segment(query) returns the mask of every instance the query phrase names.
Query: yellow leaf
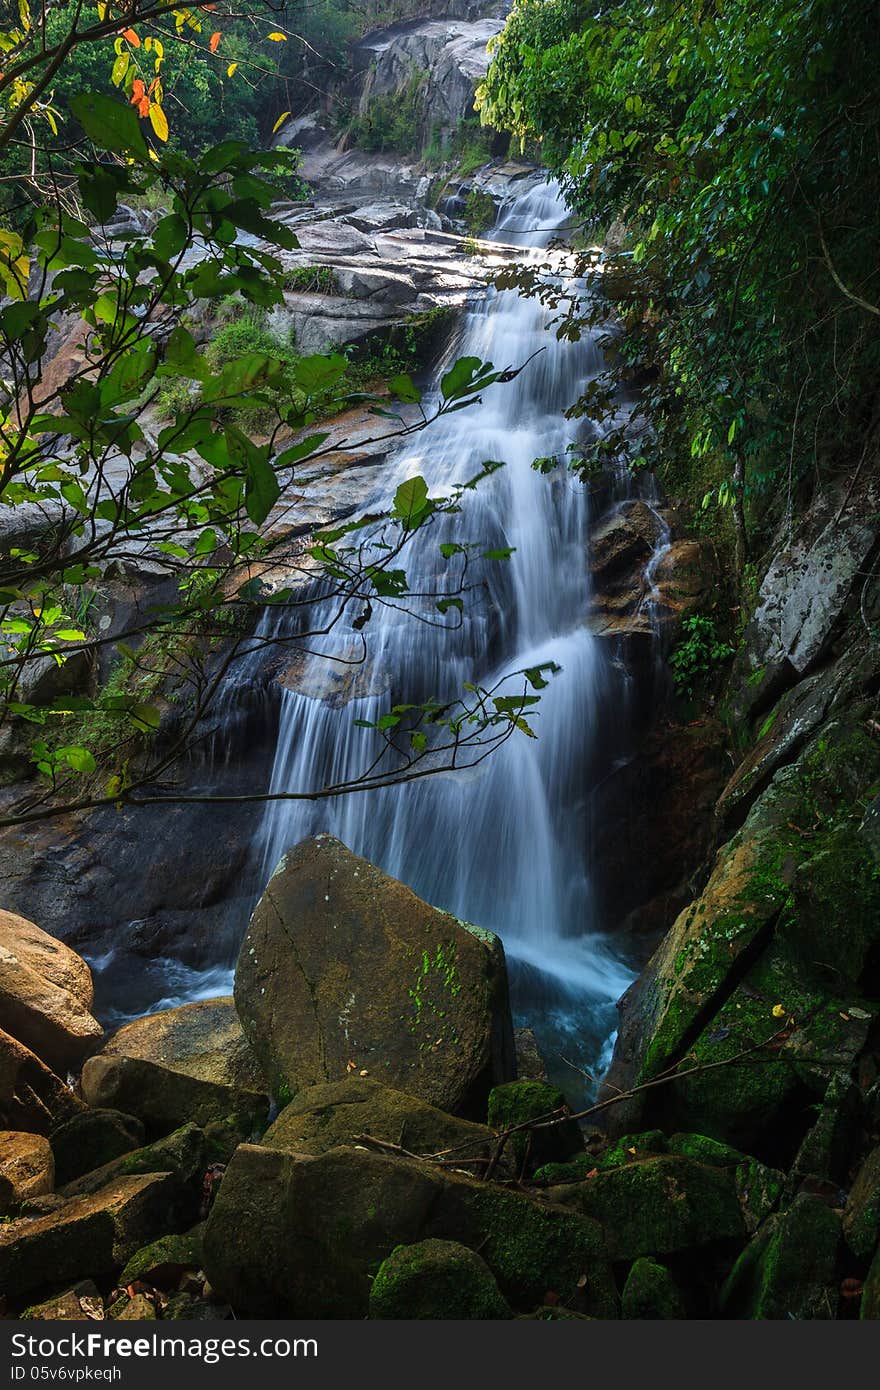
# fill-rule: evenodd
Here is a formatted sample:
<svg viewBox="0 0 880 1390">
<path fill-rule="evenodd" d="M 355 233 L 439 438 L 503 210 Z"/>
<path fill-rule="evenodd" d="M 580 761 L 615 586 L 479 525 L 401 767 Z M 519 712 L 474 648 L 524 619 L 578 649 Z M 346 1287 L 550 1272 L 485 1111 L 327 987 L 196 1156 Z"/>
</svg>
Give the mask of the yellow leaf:
<svg viewBox="0 0 880 1390">
<path fill-rule="evenodd" d="M 233 62 L 228 65 L 227 71 L 227 76 L 230 77 L 234 74 L 238 66 L 238 62 Z"/>
<path fill-rule="evenodd" d="M 276 121 L 272 129 L 272 134 L 276 133 L 292 113 L 289 111 L 285 111 Z"/>
<path fill-rule="evenodd" d="M 161 107 L 155 103 L 150 105 L 149 116 L 152 128 L 157 137 L 162 141 L 167 141 L 169 133 L 169 128 L 167 119 Z"/>
<path fill-rule="evenodd" d="M 775 1005 L 772 1010 L 772 1015 L 776 1018 L 782 1018 L 786 1016 L 787 1012 L 786 1007 L 781 1003 Z"/>
<path fill-rule="evenodd" d="M 286 35 L 277 31 L 275 31 L 268 34 L 269 40 L 277 42 L 280 41 L 286 41 Z"/>
</svg>

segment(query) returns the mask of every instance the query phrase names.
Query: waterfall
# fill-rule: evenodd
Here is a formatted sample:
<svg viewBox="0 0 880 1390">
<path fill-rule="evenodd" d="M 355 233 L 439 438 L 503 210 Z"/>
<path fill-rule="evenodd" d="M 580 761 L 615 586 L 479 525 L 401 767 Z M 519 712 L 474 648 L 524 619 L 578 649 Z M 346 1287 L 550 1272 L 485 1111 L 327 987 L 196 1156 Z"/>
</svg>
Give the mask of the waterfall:
<svg viewBox="0 0 880 1390">
<path fill-rule="evenodd" d="M 418 783 L 318 802 L 269 801 L 256 837 L 263 884 L 286 848 L 318 831 L 328 831 L 436 905 L 501 935 L 509 961 L 517 1021 L 532 1026 L 557 1078 L 571 1092 L 583 1091 L 583 1075 L 602 1069 L 614 1031 L 615 1002 L 633 977 L 606 941 L 595 917 L 591 836 L 595 785 L 621 692 L 621 674 L 586 627 L 590 600 L 588 557 L 589 498 L 587 488 L 561 464 L 546 476 L 532 467 L 535 458 L 563 457 L 577 429 L 563 413 L 602 365 L 596 343 L 559 341 L 548 327 L 549 311 L 512 291 L 490 291 L 466 312 L 440 371 L 464 354 L 512 367 L 537 354 L 516 380 L 489 388 L 481 406 L 444 416 L 387 461 L 377 502 L 386 506 L 401 480 L 421 473 L 435 497 L 472 476 L 486 459 L 506 463 L 472 494 L 448 533 L 429 526 L 406 548 L 405 563 L 411 589 L 430 589 L 438 571 L 438 541 L 451 537 L 514 550 L 508 562 L 483 560 L 459 630 L 442 634 L 394 608 L 377 606 L 366 631 L 368 660 L 348 686 L 351 699 L 326 698 L 328 661 L 350 659 L 354 634 L 338 625 L 298 660 L 294 688 L 284 689 L 270 791 L 306 790 L 361 773 L 369 763 L 375 734 L 359 726 L 400 700 L 455 699 L 467 680 L 488 686 L 506 673 L 552 661 L 559 666 L 532 718 L 535 740 L 517 733 L 477 768 L 436 775 Z M 500 242 L 544 248 L 567 218 L 558 188 L 535 186 L 503 209 L 493 236 Z"/>
</svg>

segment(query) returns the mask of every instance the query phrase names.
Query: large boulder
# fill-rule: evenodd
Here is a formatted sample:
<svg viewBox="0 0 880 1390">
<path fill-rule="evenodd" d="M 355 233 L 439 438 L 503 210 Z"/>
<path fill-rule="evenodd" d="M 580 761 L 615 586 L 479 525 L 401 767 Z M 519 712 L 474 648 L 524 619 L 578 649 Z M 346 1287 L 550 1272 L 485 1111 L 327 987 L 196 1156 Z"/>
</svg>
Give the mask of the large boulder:
<svg viewBox="0 0 880 1390">
<path fill-rule="evenodd" d="M 236 967 L 235 999 L 242 1025 L 277 1098 L 288 1099 L 305 1087 L 363 1071 L 451 1113 L 482 1118 L 491 1086 L 512 1078 L 515 1064 L 504 955 L 499 939 L 428 905 L 403 885 L 351 852 L 334 837 L 319 835 L 285 853 L 253 914 Z"/>
<path fill-rule="evenodd" d="M 92 1009 L 94 998 L 93 982 L 89 966 L 76 952 L 28 920 L 11 912 L 0 910 L 0 946 L 14 954 L 21 963 L 50 983 L 74 996 L 87 1011 Z"/>
<path fill-rule="evenodd" d="M 225 1147 L 216 1145 L 207 1132 L 191 1123 L 149 1145 L 139 1148 L 118 1157 L 64 1185 L 60 1191 L 65 1198 L 77 1198 L 92 1195 L 121 1178 L 143 1174 L 171 1173 L 176 1179 L 181 1196 L 180 1205 L 182 1216 L 195 1221 L 202 1195 L 205 1175 L 211 1163 L 226 1163 L 241 1136 L 237 1134 L 235 1143 Z"/>
<path fill-rule="evenodd" d="M 456 1242 L 480 1253 L 509 1303 L 528 1310 L 545 1301 L 548 1293 L 567 1305 L 603 1318 L 617 1316 L 617 1298 L 599 1226 L 586 1218 L 435 1165 L 376 1153 L 364 1148 L 343 1147 L 315 1157 L 251 1145 L 241 1145 L 233 1157 L 207 1222 L 204 1245 L 206 1270 L 212 1288 L 229 1301 L 238 1316 L 360 1318 L 367 1314 L 372 1275 L 396 1247 L 434 1238 Z"/>
<path fill-rule="evenodd" d="M 6 1030 L 49 1065 L 62 1073 L 77 1066 L 86 1054 L 96 1048 L 104 1031 L 89 1011 L 92 1001 L 91 979 L 88 967 L 68 948 L 25 919 L 3 911 L 0 915 L 0 1009 Z"/>
<path fill-rule="evenodd" d="M 29 1049 L 0 1029 L 0 1123 L 3 1127 L 47 1135 L 58 1124 L 83 1110 L 83 1104 L 64 1083 Z"/>
<path fill-rule="evenodd" d="M 228 1116 L 251 1117 L 250 1128 L 263 1122 L 268 1112 L 268 1099 L 259 1066 L 242 1032 L 232 999 L 227 997 L 192 1004 L 146 1016 L 126 1026 L 112 1036 L 100 1054 L 88 1060 L 82 1074 L 82 1094 L 90 1106 L 114 1108 L 137 1116 L 151 1137 L 167 1133 L 191 1121 L 201 1126 Z"/>
<path fill-rule="evenodd" d="M 370 1288 L 369 1315 L 370 1319 L 467 1320 L 507 1319 L 511 1313 L 490 1270 L 478 1254 L 455 1242 L 432 1239 L 409 1246 L 399 1246 L 380 1266 Z"/>
<path fill-rule="evenodd" d="M 858 1259 L 868 1261 L 880 1242 L 880 1147 L 876 1147 L 868 1155 L 860 1167 L 850 1191 L 843 1218 L 843 1232 L 848 1247 Z"/>
<path fill-rule="evenodd" d="M 728 1316 L 758 1320 L 787 1319 L 803 1320 L 834 1319 L 837 1313 L 841 1224 L 839 1213 L 825 1205 L 819 1197 L 802 1192 L 784 1213 L 770 1218 L 738 1258 L 722 1290 L 722 1309 Z"/>
<path fill-rule="evenodd" d="M 51 1141 L 57 1185 L 61 1187 L 85 1173 L 92 1171 L 137 1148 L 143 1143 L 144 1131 L 142 1123 L 134 1117 L 115 1110 L 87 1109 L 65 1121 L 52 1132 Z"/>
<path fill-rule="evenodd" d="M 52 1191 L 54 1186 L 54 1168 L 52 1150 L 47 1140 L 42 1136 L 24 1132 L 2 1131 L 0 1135 L 0 1216 L 5 1215 L 25 1199 L 40 1196 Z"/>
<path fill-rule="evenodd" d="M 732 1176 L 680 1156 L 657 1155 L 594 1174 L 578 1184 L 556 1186 L 550 1189 L 551 1200 L 571 1207 L 600 1222 L 605 1231 L 609 1253 L 615 1260 L 634 1260 L 644 1256 L 669 1256 L 694 1253 L 735 1243 L 742 1244 L 746 1231 Z"/>
<path fill-rule="evenodd" d="M 305 1154 L 320 1154 L 340 1145 L 351 1144 L 364 1134 L 422 1156 L 455 1150 L 456 1166 L 480 1168 L 492 1154 L 496 1141 L 492 1129 L 448 1114 L 418 1099 L 367 1078 L 354 1077 L 338 1082 L 325 1083 L 302 1091 L 284 1108 L 262 1138 L 261 1144 Z"/>
<path fill-rule="evenodd" d="M 175 1209 L 176 1181 L 169 1173 L 122 1178 L 89 1196 L 69 1201 L 57 1211 L 37 1219 L 23 1218 L 0 1226 L 0 1287 L 21 1297 L 60 1281 L 104 1276 L 114 1273 L 134 1251 L 161 1232 L 175 1227 L 178 1218 Z"/>
<path fill-rule="evenodd" d="M 242 1031 L 232 996 L 224 996 L 193 1003 L 147 1015 L 124 1026 L 111 1036 L 102 1048 L 101 1056 L 122 1056 L 146 1060 L 204 1081 L 257 1093 L 264 1089 L 264 1080 L 257 1061 Z"/>
</svg>

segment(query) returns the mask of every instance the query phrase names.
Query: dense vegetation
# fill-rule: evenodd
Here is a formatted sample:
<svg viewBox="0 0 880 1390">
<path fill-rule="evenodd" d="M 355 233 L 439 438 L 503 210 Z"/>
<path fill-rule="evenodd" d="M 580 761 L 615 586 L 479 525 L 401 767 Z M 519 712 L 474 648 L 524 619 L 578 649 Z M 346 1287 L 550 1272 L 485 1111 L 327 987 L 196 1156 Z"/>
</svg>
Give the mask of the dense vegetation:
<svg viewBox="0 0 880 1390">
<path fill-rule="evenodd" d="M 633 374 L 643 383 L 651 434 L 626 442 L 635 462 L 658 465 L 666 481 L 731 517 L 742 575 L 754 528 L 796 512 L 802 493 L 831 471 L 854 471 L 875 443 L 880 362 L 880 218 L 880 95 L 876 59 L 876 9 L 868 0 L 735 0 L 725 6 L 664 0 L 647 8 L 637 0 L 588 7 L 579 0 L 517 0 L 479 97 L 484 119 L 510 128 L 524 140 L 537 137 L 591 238 L 623 223 L 622 248 L 606 260 L 607 283 L 628 329 L 604 385 L 612 391 Z M 585 407 L 600 409 L 607 398 L 597 385 Z M 576 332 L 581 306 L 572 307 L 564 331 Z"/>
</svg>

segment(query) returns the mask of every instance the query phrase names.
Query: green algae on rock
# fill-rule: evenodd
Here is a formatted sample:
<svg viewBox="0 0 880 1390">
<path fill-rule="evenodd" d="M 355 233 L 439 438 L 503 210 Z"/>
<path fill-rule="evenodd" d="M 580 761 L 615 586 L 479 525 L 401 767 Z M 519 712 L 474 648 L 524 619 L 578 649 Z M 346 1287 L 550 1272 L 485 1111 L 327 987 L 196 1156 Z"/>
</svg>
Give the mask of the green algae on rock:
<svg viewBox="0 0 880 1390">
<path fill-rule="evenodd" d="M 374 1319 L 506 1319 L 513 1316 L 489 1268 L 479 1255 L 466 1247 L 451 1241 L 429 1239 L 413 1245 L 397 1247 L 381 1264 L 372 1282 L 369 1301 L 369 1318 Z"/>
<path fill-rule="evenodd" d="M 664 1320 L 686 1319 L 688 1314 L 681 1292 L 669 1271 L 665 1266 L 647 1257 L 640 1257 L 633 1263 L 624 1286 L 621 1302 L 621 1317 L 628 1320 L 637 1319 Z"/>
</svg>

